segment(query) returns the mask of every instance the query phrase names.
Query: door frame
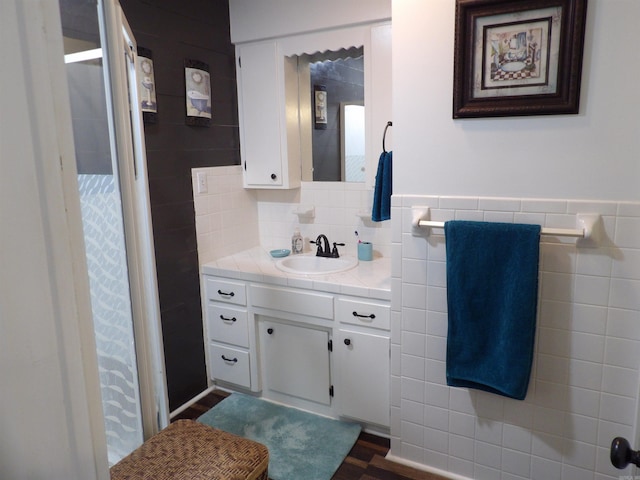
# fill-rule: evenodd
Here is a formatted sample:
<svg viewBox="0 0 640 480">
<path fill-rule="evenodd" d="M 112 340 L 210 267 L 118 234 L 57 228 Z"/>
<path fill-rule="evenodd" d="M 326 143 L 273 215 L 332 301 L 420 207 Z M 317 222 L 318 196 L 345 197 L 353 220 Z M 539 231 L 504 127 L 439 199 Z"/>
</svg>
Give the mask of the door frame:
<svg viewBox="0 0 640 480">
<path fill-rule="evenodd" d="M 132 310 L 140 393 L 143 433 L 145 440 L 169 424 L 169 411 L 164 360 L 153 236 L 152 231 L 143 123 L 136 83 L 129 88 L 128 81 L 137 61 L 137 46 L 131 29 L 117 0 L 98 0 L 105 28 L 103 39 L 103 57 L 107 59 L 104 65 L 111 90 L 108 106 L 113 123 L 114 150 L 118 159 L 118 175 L 122 200 Z M 127 62 L 122 61 L 126 52 Z M 131 134 L 137 131 L 139 135 Z"/>
</svg>

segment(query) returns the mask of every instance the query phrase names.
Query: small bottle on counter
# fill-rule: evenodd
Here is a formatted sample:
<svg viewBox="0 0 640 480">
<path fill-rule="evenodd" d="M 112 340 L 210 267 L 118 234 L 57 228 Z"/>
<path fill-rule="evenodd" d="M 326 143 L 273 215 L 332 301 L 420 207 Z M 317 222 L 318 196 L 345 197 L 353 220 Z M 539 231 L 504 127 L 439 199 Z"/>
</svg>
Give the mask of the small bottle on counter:
<svg viewBox="0 0 640 480">
<path fill-rule="evenodd" d="M 299 230 L 299 228 L 296 228 L 292 237 L 292 244 L 291 253 L 294 254 L 301 254 L 303 251 L 304 241 L 302 236 Z"/>
</svg>

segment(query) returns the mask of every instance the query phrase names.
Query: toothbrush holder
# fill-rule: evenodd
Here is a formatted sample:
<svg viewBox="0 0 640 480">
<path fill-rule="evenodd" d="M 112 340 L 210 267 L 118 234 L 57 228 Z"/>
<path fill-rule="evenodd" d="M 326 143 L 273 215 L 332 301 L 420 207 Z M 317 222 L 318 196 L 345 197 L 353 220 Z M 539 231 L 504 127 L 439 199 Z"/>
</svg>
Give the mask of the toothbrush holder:
<svg viewBox="0 0 640 480">
<path fill-rule="evenodd" d="M 358 245 L 358 260 L 363 261 L 371 261 L 373 258 L 373 248 L 372 243 L 368 242 L 359 242 Z"/>
</svg>

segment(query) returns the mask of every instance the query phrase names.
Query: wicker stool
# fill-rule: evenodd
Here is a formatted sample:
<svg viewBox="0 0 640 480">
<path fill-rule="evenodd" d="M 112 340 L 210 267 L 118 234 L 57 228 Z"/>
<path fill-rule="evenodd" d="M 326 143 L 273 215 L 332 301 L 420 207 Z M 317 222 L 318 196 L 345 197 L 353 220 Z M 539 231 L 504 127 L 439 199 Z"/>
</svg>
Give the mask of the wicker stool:
<svg viewBox="0 0 640 480">
<path fill-rule="evenodd" d="M 211 427 L 192 420 L 178 420 L 148 440 L 140 447 L 112 467 L 110 471 L 112 480 L 146 479 L 161 480 L 268 480 L 268 465 L 269 457 L 267 448 L 261 444 Z"/>
</svg>

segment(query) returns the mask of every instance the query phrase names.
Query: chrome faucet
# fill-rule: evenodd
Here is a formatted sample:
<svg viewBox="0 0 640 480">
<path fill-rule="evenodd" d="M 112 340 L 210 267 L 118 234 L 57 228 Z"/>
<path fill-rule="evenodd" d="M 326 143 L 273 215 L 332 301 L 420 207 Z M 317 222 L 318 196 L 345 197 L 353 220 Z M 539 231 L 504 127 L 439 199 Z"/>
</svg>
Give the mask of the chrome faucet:
<svg viewBox="0 0 640 480">
<path fill-rule="evenodd" d="M 309 242 L 317 245 L 317 251 L 316 256 L 334 258 L 339 258 L 339 254 L 337 246 L 344 246 L 344 243 L 333 243 L 333 249 L 331 249 L 329 239 L 323 234 L 319 234 L 315 241 Z"/>
</svg>

